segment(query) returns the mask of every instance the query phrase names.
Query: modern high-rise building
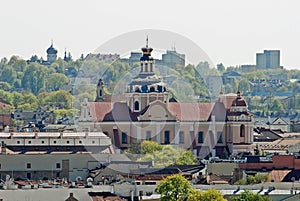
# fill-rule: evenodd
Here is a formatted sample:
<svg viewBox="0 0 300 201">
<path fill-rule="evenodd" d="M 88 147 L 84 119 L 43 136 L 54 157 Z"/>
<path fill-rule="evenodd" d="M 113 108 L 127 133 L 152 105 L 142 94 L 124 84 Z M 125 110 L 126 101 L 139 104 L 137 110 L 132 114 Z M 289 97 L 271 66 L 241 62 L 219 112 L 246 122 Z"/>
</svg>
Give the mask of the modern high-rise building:
<svg viewBox="0 0 300 201">
<path fill-rule="evenodd" d="M 181 54 L 177 52 L 176 51 L 174 47 L 172 50 L 166 50 L 168 51 L 164 54 L 162 54 L 162 64 L 169 67 L 174 68 L 178 65 L 185 66 L 185 54 Z"/>
<path fill-rule="evenodd" d="M 280 50 L 264 50 L 264 53 L 257 53 L 256 56 L 256 68 L 259 69 L 273 69 L 280 68 Z"/>
</svg>

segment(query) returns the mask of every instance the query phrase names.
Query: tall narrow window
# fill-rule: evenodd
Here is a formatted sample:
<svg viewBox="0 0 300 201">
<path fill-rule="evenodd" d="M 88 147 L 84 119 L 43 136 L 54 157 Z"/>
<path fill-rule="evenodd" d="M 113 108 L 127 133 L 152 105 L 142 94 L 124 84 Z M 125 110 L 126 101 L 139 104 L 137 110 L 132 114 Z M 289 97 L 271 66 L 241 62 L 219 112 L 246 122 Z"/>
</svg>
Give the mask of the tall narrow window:
<svg viewBox="0 0 300 201">
<path fill-rule="evenodd" d="M 148 63 L 145 63 L 145 72 L 148 72 Z"/>
<path fill-rule="evenodd" d="M 139 102 L 137 101 L 135 101 L 134 106 L 134 110 L 139 110 Z"/>
<path fill-rule="evenodd" d="M 127 144 L 127 134 L 124 132 L 122 132 L 122 144 Z"/>
<path fill-rule="evenodd" d="M 170 144 L 170 131 L 165 131 L 164 134 L 164 144 Z"/>
<path fill-rule="evenodd" d="M 198 133 L 198 143 L 203 143 L 203 132 L 201 131 L 199 132 Z"/>
<path fill-rule="evenodd" d="M 27 179 L 30 180 L 31 180 L 32 176 L 32 174 L 28 172 L 26 175 Z"/>
<path fill-rule="evenodd" d="M 185 132 L 181 131 L 179 133 L 179 144 L 184 144 L 184 133 Z"/>
<path fill-rule="evenodd" d="M 245 125 L 241 125 L 240 128 L 240 137 L 245 137 Z"/>
<path fill-rule="evenodd" d="M 146 131 L 146 140 L 151 141 L 151 131 Z"/>
<path fill-rule="evenodd" d="M 150 72 L 153 72 L 153 63 L 150 63 Z"/>
<path fill-rule="evenodd" d="M 222 132 L 217 132 L 217 135 L 218 139 L 217 143 L 223 143 L 222 136 Z"/>
</svg>

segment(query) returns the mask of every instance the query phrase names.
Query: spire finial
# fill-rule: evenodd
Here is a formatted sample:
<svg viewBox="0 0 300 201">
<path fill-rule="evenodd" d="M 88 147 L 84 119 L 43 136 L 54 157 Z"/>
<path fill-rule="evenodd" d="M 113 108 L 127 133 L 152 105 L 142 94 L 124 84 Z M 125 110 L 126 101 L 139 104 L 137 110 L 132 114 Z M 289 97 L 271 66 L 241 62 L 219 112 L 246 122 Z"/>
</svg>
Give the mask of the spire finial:
<svg viewBox="0 0 300 201">
<path fill-rule="evenodd" d="M 147 34 L 146 43 L 146 48 L 148 48 L 148 36 Z"/>
<path fill-rule="evenodd" d="M 51 39 L 51 46 L 53 46 L 53 39 Z"/>
</svg>

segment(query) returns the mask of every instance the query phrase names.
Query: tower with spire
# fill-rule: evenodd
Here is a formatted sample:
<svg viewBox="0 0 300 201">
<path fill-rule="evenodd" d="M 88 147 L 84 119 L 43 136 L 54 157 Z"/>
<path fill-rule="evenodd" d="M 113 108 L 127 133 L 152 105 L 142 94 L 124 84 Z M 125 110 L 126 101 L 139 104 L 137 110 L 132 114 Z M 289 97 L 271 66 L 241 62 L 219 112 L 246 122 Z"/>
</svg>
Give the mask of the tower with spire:
<svg viewBox="0 0 300 201">
<path fill-rule="evenodd" d="M 103 92 L 104 88 L 104 83 L 102 79 L 100 78 L 97 85 L 97 91 L 96 91 L 97 93 L 95 102 L 100 102 L 104 101 L 104 90 Z"/>
<path fill-rule="evenodd" d="M 47 49 L 46 53 L 47 51 L 47 62 L 51 64 L 52 63 L 56 61 L 57 59 L 57 51 L 53 46 L 53 41 L 51 41 L 51 46 Z"/>
<path fill-rule="evenodd" d="M 126 98 L 127 103 L 131 110 L 135 112 L 140 112 L 143 108 L 147 107 L 150 103 L 156 100 L 159 100 L 165 103 L 167 103 L 169 95 L 165 83 L 163 83 L 162 77 L 157 75 L 155 72 L 155 61 L 151 55 L 153 48 L 149 47 L 149 41 L 147 35 L 146 42 L 146 46 L 141 49 L 143 54 L 140 60 L 140 70 L 138 75 L 134 78 L 132 80 L 127 89 Z"/>
</svg>

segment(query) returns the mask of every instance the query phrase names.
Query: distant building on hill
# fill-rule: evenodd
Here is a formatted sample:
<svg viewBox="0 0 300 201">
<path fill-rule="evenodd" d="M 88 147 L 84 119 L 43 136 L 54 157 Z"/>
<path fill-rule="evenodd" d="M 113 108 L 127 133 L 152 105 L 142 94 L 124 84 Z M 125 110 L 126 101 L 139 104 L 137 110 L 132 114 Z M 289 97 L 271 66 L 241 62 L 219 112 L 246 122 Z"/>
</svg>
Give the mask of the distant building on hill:
<svg viewBox="0 0 300 201">
<path fill-rule="evenodd" d="M 92 53 L 88 54 L 85 58 L 85 60 L 96 60 L 104 62 L 110 64 L 114 62 L 119 60 L 120 59 L 120 55 L 118 54 L 99 54 L 101 53 L 93 54 Z"/>
<path fill-rule="evenodd" d="M 245 65 L 241 65 L 241 71 L 245 73 L 248 72 L 252 72 L 256 70 L 256 65 L 251 64 L 247 64 Z"/>
<path fill-rule="evenodd" d="M 161 64 L 171 68 L 175 68 L 177 65 L 184 66 L 185 66 L 185 54 L 181 54 L 176 51 L 175 47 L 171 50 L 166 50 L 168 51 L 164 54 L 162 54 L 162 57 Z"/>
<path fill-rule="evenodd" d="M 280 50 L 264 50 L 264 53 L 257 53 L 256 56 L 256 68 L 259 69 L 275 69 L 280 68 Z"/>
<path fill-rule="evenodd" d="M 56 61 L 57 59 L 57 51 L 53 46 L 53 42 L 52 42 L 50 47 L 48 48 L 46 52 L 47 52 L 47 62 L 51 64 L 52 63 Z"/>
</svg>

